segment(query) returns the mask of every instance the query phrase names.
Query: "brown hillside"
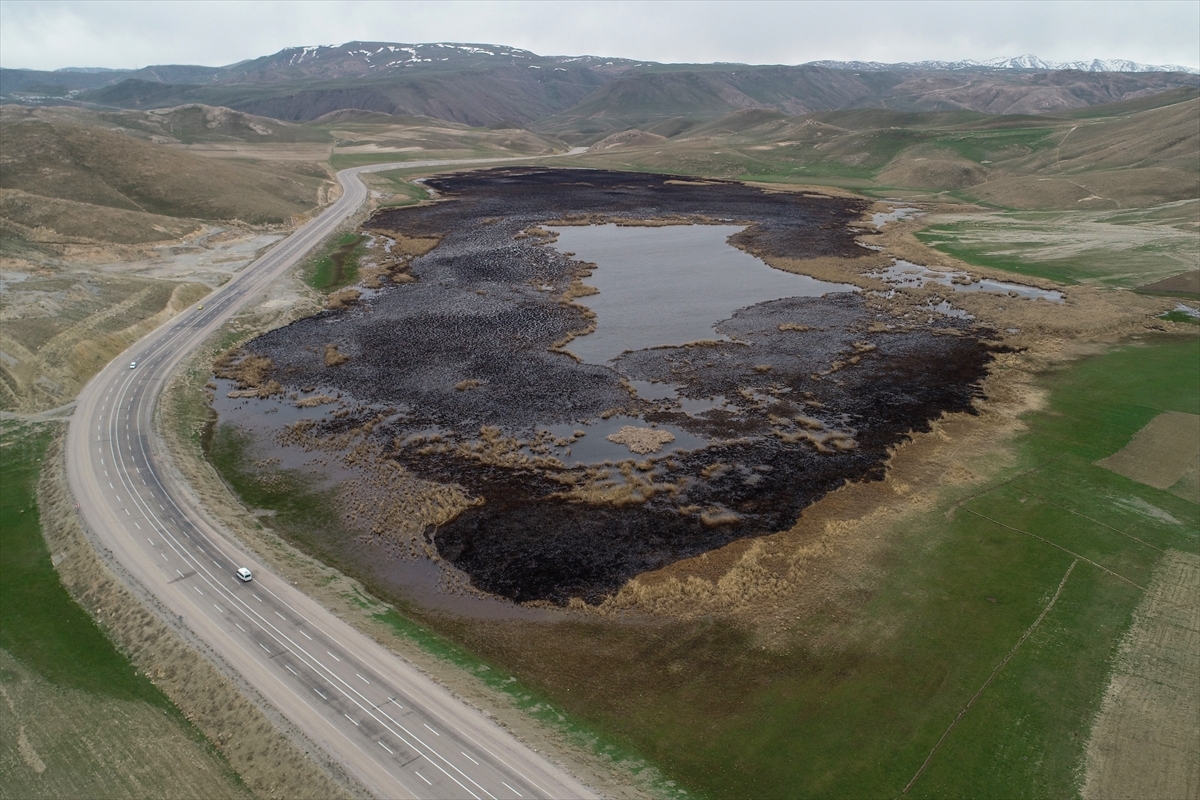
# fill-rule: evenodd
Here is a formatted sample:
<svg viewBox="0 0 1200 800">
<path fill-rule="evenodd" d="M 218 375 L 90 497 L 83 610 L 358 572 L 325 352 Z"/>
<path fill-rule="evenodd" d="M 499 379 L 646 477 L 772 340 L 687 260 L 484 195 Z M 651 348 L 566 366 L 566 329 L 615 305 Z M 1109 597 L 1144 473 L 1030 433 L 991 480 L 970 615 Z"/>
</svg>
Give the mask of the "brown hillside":
<svg viewBox="0 0 1200 800">
<path fill-rule="evenodd" d="M 204 159 L 135 137 L 93 127 L 31 118 L 0 122 L 0 187 L 49 197 L 159 215 L 203 219 L 238 219 L 253 223 L 281 223 L 316 206 L 318 188 L 329 179 L 322 172 Z"/>
</svg>

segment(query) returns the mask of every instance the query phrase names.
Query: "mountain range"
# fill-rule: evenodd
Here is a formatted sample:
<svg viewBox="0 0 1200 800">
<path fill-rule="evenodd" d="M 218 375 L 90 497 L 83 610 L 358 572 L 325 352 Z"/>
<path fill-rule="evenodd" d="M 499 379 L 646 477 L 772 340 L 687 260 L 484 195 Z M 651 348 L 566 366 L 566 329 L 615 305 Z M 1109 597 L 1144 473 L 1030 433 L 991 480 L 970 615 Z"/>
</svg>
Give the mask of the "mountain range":
<svg viewBox="0 0 1200 800">
<path fill-rule="evenodd" d="M 476 127 L 524 128 L 552 135 L 572 144 L 590 144 L 629 127 L 667 136 L 736 111 L 760 108 L 795 115 L 847 109 L 878 108 L 899 111 L 976 111 L 992 114 L 1039 114 L 1064 112 L 1099 104 L 1130 100 L 1177 88 L 1200 86 L 1196 70 L 1112 61 L 1053 63 L 1032 56 L 976 61 L 881 64 L 873 62 L 814 62 L 800 65 L 668 64 L 592 56 L 544 56 L 508 46 L 458 43 L 351 42 L 340 46 L 296 47 L 228 66 L 160 65 L 131 71 L 88 69 L 46 71 L 0 69 L 0 102 L 40 105 L 79 105 L 103 109 L 157 109 L 200 103 L 285 121 L 309 121 L 348 109 L 412 117 L 429 117 Z"/>
</svg>

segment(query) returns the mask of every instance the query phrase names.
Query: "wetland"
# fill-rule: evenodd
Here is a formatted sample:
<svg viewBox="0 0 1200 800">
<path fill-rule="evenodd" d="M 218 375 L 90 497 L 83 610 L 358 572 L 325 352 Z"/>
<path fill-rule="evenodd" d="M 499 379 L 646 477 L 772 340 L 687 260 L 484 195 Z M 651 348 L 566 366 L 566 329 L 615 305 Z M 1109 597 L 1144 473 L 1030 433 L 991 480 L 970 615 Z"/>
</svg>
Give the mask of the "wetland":
<svg viewBox="0 0 1200 800">
<path fill-rule="evenodd" d="M 732 182 L 692 183 L 661 175 L 570 169 L 504 168 L 429 178 L 439 202 L 379 211 L 362 227 L 380 246 L 364 260 L 368 288 L 318 314 L 258 337 L 218 361 L 210 392 L 219 420 L 214 445 L 236 441 L 241 468 L 262 486 L 303 475 L 304 485 L 328 498 L 342 524 L 311 526 L 309 546 L 391 595 L 437 606 L 439 596 L 457 596 L 455 611 L 602 603 L 633 577 L 744 539 L 791 528 L 807 506 L 848 482 L 880 479 L 891 449 L 947 413 L 971 412 L 998 342 L 989 329 L 963 316 L 939 315 L 919 324 L 892 314 L 855 287 L 773 269 L 760 258 L 852 259 L 861 255 L 854 225 L 871 207 L 858 199 L 770 191 Z"/>
</svg>

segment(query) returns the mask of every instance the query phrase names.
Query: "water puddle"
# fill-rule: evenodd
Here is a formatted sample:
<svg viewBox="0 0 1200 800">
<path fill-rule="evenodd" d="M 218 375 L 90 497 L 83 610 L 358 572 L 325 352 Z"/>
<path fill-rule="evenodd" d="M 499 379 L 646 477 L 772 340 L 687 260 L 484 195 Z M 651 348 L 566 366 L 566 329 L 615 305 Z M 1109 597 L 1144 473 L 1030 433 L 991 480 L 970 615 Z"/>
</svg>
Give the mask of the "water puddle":
<svg viewBox="0 0 1200 800">
<path fill-rule="evenodd" d="M 822 296 L 832 292 L 858 291 L 854 285 L 828 282 L 775 270 L 757 258 L 729 245 L 726 240 L 743 228 L 729 225 L 699 225 L 652 227 L 627 227 L 612 225 L 558 228 L 557 250 L 598 265 L 586 282 L 600 292 L 577 300 L 597 314 L 595 332 L 573 339 L 567 348 L 586 363 L 603 364 L 627 351 L 707 340 L 729 340 L 712 327 L 741 308 L 785 297 Z"/>
<path fill-rule="evenodd" d="M 881 229 L 886 223 L 906 219 L 917 213 L 920 209 L 909 207 L 903 207 L 899 208 L 895 208 L 890 212 L 872 213 L 872 223 L 877 229 Z"/>
<path fill-rule="evenodd" d="M 902 260 L 896 260 L 893 266 L 872 273 L 891 285 L 905 287 L 921 287 L 931 282 L 945 286 L 956 292 L 983 292 L 1007 295 L 1015 295 L 1027 299 L 1041 299 L 1056 303 L 1064 303 L 1064 296 L 1060 291 L 1039 289 L 1031 286 L 988 279 L 973 280 L 967 273 L 958 271 L 945 272 L 933 270 L 926 267 Z"/>
</svg>

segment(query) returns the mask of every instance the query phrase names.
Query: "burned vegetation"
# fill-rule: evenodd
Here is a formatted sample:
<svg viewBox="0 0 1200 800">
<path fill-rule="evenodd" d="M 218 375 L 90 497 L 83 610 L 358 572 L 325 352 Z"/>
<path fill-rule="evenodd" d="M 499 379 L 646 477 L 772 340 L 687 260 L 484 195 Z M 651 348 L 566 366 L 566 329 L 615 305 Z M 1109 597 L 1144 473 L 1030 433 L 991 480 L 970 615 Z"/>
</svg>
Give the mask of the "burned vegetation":
<svg viewBox="0 0 1200 800">
<path fill-rule="evenodd" d="M 585 170 L 509 168 L 428 179 L 443 202 L 376 213 L 363 230 L 394 242 L 436 243 L 431 249 L 411 247 L 398 266 L 373 277 L 379 289 L 346 309 L 330 309 L 257 338 L 244 347 L 270 374 L 254 375 L 257 385 L 277 384 L 304 408 L 305 394 L 342 399 L 337 411 L 317 407 L 303 424 L 306 436 L 369 442 L 384 461 L 421 481 L 456 487 L 466 499 L 451 517 L 423 527 L 424 546 L 465 573 L 474 588 L 520 602 L 600 602 L 634 576 L 740 539 L 790 528 L 806 507 L 845 482 L 881 478 L 890 447 L 946 412 L 970 412 L 992 351 L 986 337 L 963 320 L 945 316 L 920 325 L 887 315 L 858 292 L 778 299 L 741 309 L 715 328 L 729 340 L 629 351 L 605 366 L 581 363 L 562 347 L 594 324 L 582 281 L 592 267 L 552 248 L 549 227 L 598 221 L 743 224 L 733 243 L 760 255 L 784 258 L 854 258 L 862 255 L 851 226 L 865 211 L 865 201 L 762 190 L 731 182 L 688 183 L 668 176 Z M 345 562 L 367 558 L 358 544 L 326 542 Z M 646 400 L 633 387 L 641 381 L 670 389 Z M 622 458 L 594 446 L 600 440 L 621 448 Z M 361 571 L 378 575 L 380 569 L 363 562 Z"/>
</svg>

